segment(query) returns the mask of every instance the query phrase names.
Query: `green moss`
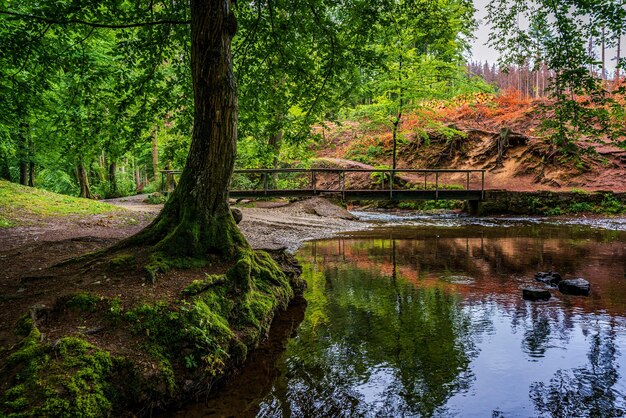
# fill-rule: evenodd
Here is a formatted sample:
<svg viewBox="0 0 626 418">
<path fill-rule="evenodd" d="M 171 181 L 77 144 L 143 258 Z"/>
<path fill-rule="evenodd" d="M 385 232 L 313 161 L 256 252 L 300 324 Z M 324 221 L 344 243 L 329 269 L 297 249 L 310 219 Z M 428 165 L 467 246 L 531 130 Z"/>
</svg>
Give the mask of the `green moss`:
<svg viewBox="0 0 626 418">
<path fill-rule="evenodd" d="M 163 253 L 158 252 L 151 255 L 149 262 L 144 268 L 147 278 L 150 283 L 155 283 L 157 278 L 157 273 L 164 273 L 170 270 L 170 264 L 167 258 Z"/>
<path fill-rule="evenodd" d="M 603 195 L 602 203 L 601 201 L 600 205 L 594 210 L 598 213 L 609 214 L 613 215 L 622 213 L 626 212 L 626 206 L 619 201 L 610 193 L 607 193 Z"/>
<path fill-rule="evenodd" d="M 464 202 L 455 200 L 427 200 L 423 201 L 404 201 L 398 203 L 397 207 L 403 209 L 426 211 L 446 210 L 450 210 L 459 209 L 463 208 Z"/>
<path fill-rule="evenodd" d="M 69 298 L 65 303 L 65 307 L 76 309 L 87 312 L 95 312 L 97 308 L 98 302 L 100 301 L 100 297 L 93 294 L 87 293 L 81 292 L 83 293 L 78 293 L 71 296 Z"/>
<path fill-rule="evenodd" d="M 242 292 L 246 292 L 250 289 L 251 283 L 252 261 L 252 255 L 251 251 L 243 253 L 232 268 L 226 273 L 227 280 L 232 284 L 237 291 Z"/>
<path fill-rule="evenodd" d="M 25 215 L 33 215 L 44 218 L 48 217 L 74 215 L 90 215 L 124 211 L 121 208 L 105 203 L 48 192 L 37 188 L 23 186 L 0 179 L 0 227 L 9 227 L 25 223 Z"/>
<path fill-rule="evenodd" d="M 112 299 L 107 302 L 89 294 L 76 294 L 64 302 L 65 306 L 87 310 L 107 305 L 109 311 L 105 315 L 112 323 L 131 331 L 141 343 L 137 348 L 146 354 L 143 358 L 156 367 L 146 369 L 145 364 L 135 365 L 130 359 L 112 359 L 109 353 L 100 350 L 81 338 L 66 337 L 53 344 L 42 342 L 41 335 L 29 317 L 24 317 L 19 327 L 21 334 L 27 335 L 8 358 L 9 375 L 14 382 L 0 399 L 0 415 L 19 416 L 100 416 L 113 415 L 118 410 L 129 410 L 127 405 L 139 399 L 150 399 L 159 404 L 166 404 L 176 397 L 187 379 L 206 382 L 221 376 L 235 364 L 240 364 L 245 358 L 250 348 L 255 347 L 268 330 L 276 310 L 285 308 L 294 294 L 287 277 L 267 253 L 246 250 L 240 252 L 231 269 L 224 275 L 214 275 L 194 282 L 185 289 L 186 299 L 168 303 L 145 304 L 123 312 L 120 299 Z"/>
<path fill-rule="evenodd" d="M 17 225 L 17 223 L 8 219 L 3 217 L 0 214 L 0 228 L 9 228 L 13 227 Z"/>
<path fill-rule="evenodd" d="M 54 346 L 40 341 L 41 336 L 37 328 L 33 326 L 28 336 L 22 340 L 18 347 L 8 358 L 9 373 L 13 369 L 14 384 L 0 397 L 1 412 L 8 417 L 67 416 L 95 417 L 111 415 L 112 402 L 115 398 L 115 390 L 108 382 L 114 366 L 108 353 L 97 349 L 87 342 L 79 338 L 71 337 L 62 338 Z"/>
<path fill-rule="evenodd" d="M 156 205 L 159 204 L 163 204 L 167 202 L 168 198 L 168 196 L 160 193 L 158 192 L 154 192 L 156 193 L 153 193 L 148 196 L 147 203 Z"/>
<path fill-rule="evenodd" d="M 585 212 L 592 212 L 594 206 L 589 203 L 585 202 L 577 202 L 579 203 L 574 203 L 569 206 L 568 211 L 575 214 Z"/>
<path fill-rule="evenodd" d="M 195 280 L 182 291 L 183 295 L 192 296 L 197 295 L 205 291 L 216 284 L 220 284 L 224 283 L 226 279 L 225 275 L 211 275 L 207 274 L 205 279 L 199 280 Z"/>
<path fill-rule="evenodd" d="M 18 321 L 15 330 L 16 335 L 21 337 L 25 337 L 29 335 L 29 334 L 33 328 L 33 321 L 30 315 L 23 315 Z"/>
<path fill-rule="evenodd" d="M 124 253 L 118 255 L 114 257 L 109 260 L 109 266 L 116 269 L 119 268 L 130 267 L 136 260 L 135 256 L 131 254 Z"/>
<path fill-rule="evenodd" d="M 107 315 L 108 318 L 115 324 L 121 319 L 123 310 L 122 303 L 119 298 L 114 298 L 109 301 L 109 309 Z"/>
</svg>

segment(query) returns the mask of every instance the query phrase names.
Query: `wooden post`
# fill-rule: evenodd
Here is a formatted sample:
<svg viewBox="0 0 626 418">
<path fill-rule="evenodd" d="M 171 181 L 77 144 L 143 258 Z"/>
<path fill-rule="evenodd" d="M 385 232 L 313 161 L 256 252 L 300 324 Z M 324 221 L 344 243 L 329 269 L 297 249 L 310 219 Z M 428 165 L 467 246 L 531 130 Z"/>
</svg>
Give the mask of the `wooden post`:
<svg viewBox="0 0 626 418">
<path fill-rule="evenodd" d="M 436 174 L 436 200 L 438 200 L 438 191 L 439 193 L 438 187 L 439 177 L 439 173 L 438 171 L 434 174 Z"/>
<path fill-rule="evenodd" d="M 390 200 L 393 200 L 393 188 L 395 172 L 395 169 L 393 169 L 390 174 Z"/>
<path fill-rule="evenodd" d="M 264 194 L 267 195 L 268 181 L 268 177 L 267 172 L 264 172 L 263 174 Z"/>
<path fill-rule="evenodd" d="M 316 194 L 316 171 L 314 170 L 312 170 L 311 175 L 312 187 L 314 195 Z"/>
<path fill-rule="evenodd" d="M 470 188 L 470 173 L 469 171 L 466 173 L 467 175 L 466 190 L 469 190 Z"/>
<path fill-rule="evenodd" d="M 345 200 L 345 171 L 341 171 L 341 175 L 340 176 L 341 180 L 340 181 L 342 193 L 342 200 L 346 201 Z"/>
<path fill-rule="evenodd" d="M 484 186 L 485 172 L 486 171 L 482 170 L 481 189 L 481 200 L 484 200 Z"/>
</svg>

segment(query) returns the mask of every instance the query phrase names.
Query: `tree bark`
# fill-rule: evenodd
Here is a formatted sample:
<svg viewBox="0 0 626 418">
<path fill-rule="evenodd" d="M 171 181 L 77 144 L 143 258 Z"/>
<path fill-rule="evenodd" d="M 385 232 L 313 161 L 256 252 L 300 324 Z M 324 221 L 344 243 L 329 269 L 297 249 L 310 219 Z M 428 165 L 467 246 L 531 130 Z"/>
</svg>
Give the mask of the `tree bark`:
<svg viewBox="0 0 626 418">
<path fill-rule="evenodd" d="M 93 198 L 90 188 L 89 180 L 83 162 L 81 158 L 78 163 L 76 169 L 76 175 L 79 183 L 80 191 L 79 197 L 91 199 Z"/>
<path fill-rule="evenodd" d="M 21 122 L 19 127 L 18 138 L 18 154 L 19 162 L 20 180 L 20 184 L 26 186 L 28 185 L 28 156 L 27 137 L 28 124 L 24 122 Z"/>
<path fill-rule="evenodd" d="M 154 245 L 154 250 L 175 257 L 206 258 L 208 254 L 218 254 L 228 257 L 236 256 L 239 251 L 249 247 L 243 236 L 236 226 L 228 205 L 228 188 L 234 166 L 237 135 L 237 106 L 236 83 L 232 66 L 231 42 L 236 30 L 236 24 L 230 0 L 191 0 L 191 67 L 194 96 L 194 122 L 190 150 L 179 183 L 159 215 L 146 229 L 131 239 L 144 244 Z"/>
<path fill-rule="evenodd" d="M 620 66 L 619 68 L 621 57 L 621 34 L 617 34 L 617 44 L 616 49 L 617 47 L 616 56 L 616 63 L 615 78 L 614 82 L 616 86 L 619 86 L 620 80 Z"/>
<path fill-rule="evenodd" d="M 118 192 L 117 187 L 116 176 L 117 168 L 116 161 L 115 161 L 111 159 L 108 168 L 109 193 L 111 197 L 116 197 Z"/>
<path fill-rule="evenodd" d="M 28 186 L 33 187 L 34 187 L 35 167 L 35 150 L 34 143 L 32 139 L 33 138 L 29 138 L 28 163 L 29 161 L 28 174 Z"/>
<path fill-rule="evenodd" d="M 6 180 L 8 181 L 12 181 L 8 159 L 5 153 L 0 149 L 0 179 Z"/>
<path fill-rule="evenodd" d="M 602 65 L 601 76 L 602 80 L 606 80 L 607 78 L 606 65 L 606 43 L 605 30 L 606 29 L 602 28 L 601 35 L 601 59 Z"/>
<path fill-rule="evenodd" d="M 152 145 L 151 143 L 152 149 L 152 166 L 153 170 L 154 180 L 157 181 L 159 177 L 159 173 L 158 150 L 158 143 L 157 132 L 156 127 L 152 137 Z"/>
</svg>

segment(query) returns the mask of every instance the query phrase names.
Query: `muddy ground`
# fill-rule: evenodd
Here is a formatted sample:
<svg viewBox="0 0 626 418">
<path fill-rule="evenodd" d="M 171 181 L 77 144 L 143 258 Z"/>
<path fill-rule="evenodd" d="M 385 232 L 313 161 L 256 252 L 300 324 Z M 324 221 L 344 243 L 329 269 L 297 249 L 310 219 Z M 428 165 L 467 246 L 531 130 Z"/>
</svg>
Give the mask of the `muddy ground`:
<svg viewBox="0 0 626 418">
<path fill-rule="evenodd" d="M 0 229 L 0 352 L 14 343 L 13 328 L 18 319 L 36 305 L 51 306 L 55 300 L 67 294 L 97 290 L 100 295 L 122 297 L 126 305 L 152 300 L 175 298 L 183 287 L 199 273 L 195 271 L 173 273 L 174 277 L 149 285 L 143 280 L 141 270 L 131 271 L 123 278 L 114 272 L 108 274 L 100 269 L 69 274 L 62 268 L 49 269 L 59 262 L 107 247 L 137 232 L 150 223 L 161 209 L 161 205 L 149 205 L 144 202 L 145 196 L 144 195 L 108 201 L 121 207 L 120 212 L 109 214 L 84 217 L 57 217 L 38 220 L 35 225 L 4 229 Z M 285 249 L 293 252 L 306 240 L 328 237 L 338 232 L 368 228 L 368 224 L 357 220 L 347 211 L 320 198 L 293 203 L 288 202 L 267 204 L 263 207 L 241 207 L 244 217 L 240 227 L 253 248 L 270 250 Z"/>
</svg>

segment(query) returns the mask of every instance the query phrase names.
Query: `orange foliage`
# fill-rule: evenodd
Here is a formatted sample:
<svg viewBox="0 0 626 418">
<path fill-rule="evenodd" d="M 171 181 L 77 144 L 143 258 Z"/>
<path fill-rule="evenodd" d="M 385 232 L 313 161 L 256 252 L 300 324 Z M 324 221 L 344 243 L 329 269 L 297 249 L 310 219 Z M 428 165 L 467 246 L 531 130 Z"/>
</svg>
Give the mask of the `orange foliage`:
<svg viewBox="0 0 626 418">
<path fill-rule="evenodd" d="M 528 134 L 534 130 L 539 123 L 534 117 L 533 113 L 540 103 L 545 103 L 543 99 L 531 99 L 515 89 L 509 89 L 498 95 L 482 94 L 480 101 L 454 101 L 455 105 L 444 108 L 441 112 L 446 121 L 465 125 L 479 129 L 498 129 L 504 126 L 510 127 L 522 133 Z"/>
</svg>

